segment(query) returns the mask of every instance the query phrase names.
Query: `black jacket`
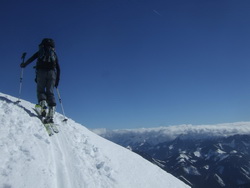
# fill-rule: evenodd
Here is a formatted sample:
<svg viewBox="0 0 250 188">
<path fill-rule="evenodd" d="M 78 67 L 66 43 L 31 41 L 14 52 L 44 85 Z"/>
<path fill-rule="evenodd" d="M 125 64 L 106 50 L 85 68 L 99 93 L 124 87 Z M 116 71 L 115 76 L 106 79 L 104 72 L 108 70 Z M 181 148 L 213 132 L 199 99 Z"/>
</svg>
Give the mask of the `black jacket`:
<svg viewBox="0 0 250 188">
<path fill-rule="evenodd" d="M 60 79 L 60 68 L 58 60 L 58 59 L 57 55 L 56 58 L 55 65 L 53 67 L 41 66 L 41 62 L 39 62 L 39 58 L 38 60 L 39 55 L 39 51 L 38 51 L 34 54 L 32 54 L 34 55 L 30 57 L 26 62 L 22 64 L 22 67 L 25 67 L 31 63 L 36 59 L 38 59 L 37 61 L 36 68 L 38 71 L 39 69 L 48 70 L 55 69 L 57 72 L 57 77 L 55 86 L 57 87 L 59 83 Z"/>
</svg>

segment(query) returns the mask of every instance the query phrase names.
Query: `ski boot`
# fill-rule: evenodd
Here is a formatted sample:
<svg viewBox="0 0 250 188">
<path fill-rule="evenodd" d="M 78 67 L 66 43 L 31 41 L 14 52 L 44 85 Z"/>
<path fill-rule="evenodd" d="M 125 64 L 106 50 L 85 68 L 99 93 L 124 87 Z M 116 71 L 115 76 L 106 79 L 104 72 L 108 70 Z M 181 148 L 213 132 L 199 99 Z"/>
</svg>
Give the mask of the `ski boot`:
<svg viewBox="0 0 250 188">
<path fill-rule="evenodd" d="M 47 117 L 45 118 L 44 123 L 54 123 L 54 120 L 53 120 L 55 112 L 55 106 L 49 106 Z"/>
<path fill-rule="evenodd" d="M 43 101 L 40 101 L 41 111 L 41 115 L 42 117 L 46 117 L 47 111 L 47 102 L 45 100 L 41 100 Z"/>
<path fill-rule="evenodd" d="M 45 117 L 47 113 L 47 104 L 45 100 L 43 100 L 38 103 L 40 104 L 36 104 L 35 107 L 36 110 L 40 116 Z"/>
</svg>

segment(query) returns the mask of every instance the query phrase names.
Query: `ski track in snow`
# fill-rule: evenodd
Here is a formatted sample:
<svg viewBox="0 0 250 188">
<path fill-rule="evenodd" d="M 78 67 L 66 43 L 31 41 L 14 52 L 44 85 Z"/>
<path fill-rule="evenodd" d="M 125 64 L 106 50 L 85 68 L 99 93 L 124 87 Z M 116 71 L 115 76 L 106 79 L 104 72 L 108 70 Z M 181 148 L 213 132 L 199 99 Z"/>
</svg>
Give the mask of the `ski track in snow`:
<svg viewBox="0 0 250 188">
<path fill-rule="evenodd" d="M 62 123 L 64 117 L 56 112 L 55 121 L 59 126 L 59 133 L 49 137 L 43 125 L 33 110 L 34 105 L 26 101 L 16 104 L 16 98 L 6 95 L 0 93 L 0 170 L 0 188 L 82 188 L 86 188 L 139 187 L 148 188 L 153 186 L 156 187 L 169 187 L 179 188 L 188 186 L 178 180 L 171 175 L 166 173 L 162 170 L 129 151 L 100 137 L 86 129 L 84 126 L 80 126 L 71 119 L 66 123 Z"/>
<path fill-rule="evenodd" d="M 59 123 L 61 124 L 60 128 L 61 130 L 59 134 L 48 137 L 44 127 L 40 121 L 36 116 L 35 113 L 26 109 L 28 113 L 24 114 L 23 111 L 25 108 L 22 103 L 17 105 L 12 101 L 5 98 L 5 103 L 1 104 L 1 109 L 5 109 L 1 115 L 3 120 L 1 124 L 10 127 L 7 129 L 0 129 L 4 136 L 1 140 L 3 141 L 0 146 L 2 151 L 7 154 L 6 157 L 2 157 L 7 160 L 1 162 L 1 174 L 5 179 L 6 183 L 1 186 L 5 188 L 12 187 L 25 187 L 30 184 L 38 185 L 36 187 L 57 187 L 64 188 L 87 187 L 109 187 L 108 181 L 97 184 L 93 181 L 93 177 L 98 177 L 104 166 L 104 162 L 98 161 L 98 149 L 91 146 L 88 142 L 87 138 L 79 134 L 74 136 L 79 130 L 74 127 L 67 126 L 67 124 Z M 29 172 L 30 163 L 31 163 L 38 158 L 41 165 L 38 164 L 36 172 L 38 177 L 44 176 L 45 181 L 37 182 L 38 178 L 31 182 L 25 181 L 29 173 L 33 173 L 35 171 Z M 22 180 L 23 184 L 16 185 L 12 185 L 12 176 L 16 177 L 16 173 L 21 173 L 18 175 Z M 78 161 L 78 164 L 87 163 L 85 162 L 92 161 L 88 164 L 75 168 L 70 161 Z M 92 166 L 93 159 L 96 163 L 96 167 L 99 172 L 87 167 Z M 17 119 L 11 119 L 7 117 L 11 114 L 17 117 Z M 30 156 L 31 153 L 44 154 L 41 156 Z M 85 180 L 80 182 L 72 181 L 76 179 L 79 180 L 84 177 L 86 177 Z M 24 126 L 27 131 L 26 133 L 23 132 L 24 128 L 20 127 L 16 128 L 16 125 Z M 34 124 L 40 124 L 38 130 L 33 127 Z M 104 173 L 109 173 L 109 167 L 105 167 Z M 78 155 L 80 149 L 82 154 L 88 155 L 84 157 Z M 9 153 L 8 148 L 14 148 L 14 150 Z M 30 143 L 29 140 L 36 140 L 35 143 Z M 34 148 L 40 152 L 31 152 Z M 40 169 L 42 166 L 49 167 L 46 169 Z M 31 123 L 29 116 L 33 117 Z M 67 136 L 67 135 L 72 135 L 73 139 Z M 21 163 L 26 165 L 19 165 L 21 159 Z M 56 120 L 61 119 L 56 116 Z M 77 143 L 76 145 L 72 145 L 72 143 Z M 83 182 L 87 182 L 85 186 Z M 17 115 L 22 113 L 22 116 Z M 12 156 L 9 159 L 8 155 Z M 45 183 L 50 181 L 50 184 Z M 17 171 L 13 171 L 14 168 Z M 63 133 L 68 132 L 68 134 Z M 38 173 L 39 170 L 41 174 Z"/>
</svg>

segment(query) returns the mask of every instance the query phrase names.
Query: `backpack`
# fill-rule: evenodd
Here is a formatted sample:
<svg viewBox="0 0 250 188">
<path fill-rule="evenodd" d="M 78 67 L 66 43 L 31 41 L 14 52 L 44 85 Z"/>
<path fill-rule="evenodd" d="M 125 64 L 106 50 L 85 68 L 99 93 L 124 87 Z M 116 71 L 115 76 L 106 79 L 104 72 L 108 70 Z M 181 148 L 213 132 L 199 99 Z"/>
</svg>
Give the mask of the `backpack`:
<svg viewBox="0 0 250 188">
<path fill-rule="evenodd" d="M 57 57 L 54 47 L 55 47 L 55 43 L 54 43 L 53 39 L 45 38 L 45 40 L 44 38 L 39 46 L 38 57 L 36 68 L 39 69 L 54 69 L 56 67 L 56 63 Z"/>
</svg>

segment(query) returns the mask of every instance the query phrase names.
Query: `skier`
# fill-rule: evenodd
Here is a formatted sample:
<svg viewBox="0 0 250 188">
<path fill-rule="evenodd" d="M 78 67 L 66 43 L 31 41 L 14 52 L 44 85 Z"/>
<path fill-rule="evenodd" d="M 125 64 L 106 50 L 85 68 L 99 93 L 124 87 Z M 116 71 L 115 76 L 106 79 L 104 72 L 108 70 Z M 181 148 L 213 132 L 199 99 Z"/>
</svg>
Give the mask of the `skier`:
<svg viewBox="0 0 250 188">
<path fill-rule="evenodd" d="M 40 115 L 45 118 L 44 119 L 44 123 L 54 123 L 53 118 L 54 118 L 55 110 L 56 103 L 54 95 L 54 87 L 58 87 L 59 82 L 60 78 L 60 67 L 58 62 L 58 58 L 55 52 L 55 43 L 53 39 L 48 38 L 44 38 L 40 44 L 39 45 L 39 50 L 25 62 L 20 65 L 21 68 L 24 68 L 31 63 L 36 59 L 37 59 L 36 66 L 35 65 L 36 71 L 36 78 L 35 80 L 37 84 L 37 93 L 38 105 L 36 105 L 36 107 L 40 106 Z"/>
</svg>

